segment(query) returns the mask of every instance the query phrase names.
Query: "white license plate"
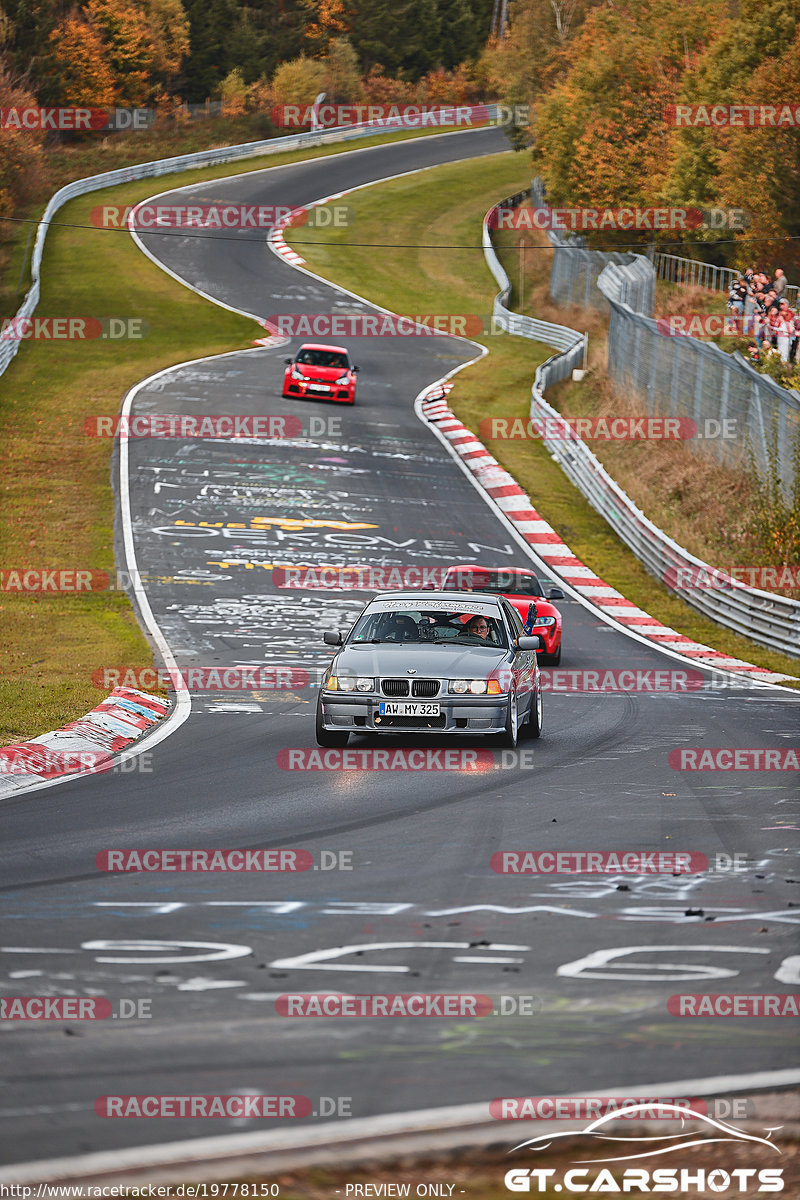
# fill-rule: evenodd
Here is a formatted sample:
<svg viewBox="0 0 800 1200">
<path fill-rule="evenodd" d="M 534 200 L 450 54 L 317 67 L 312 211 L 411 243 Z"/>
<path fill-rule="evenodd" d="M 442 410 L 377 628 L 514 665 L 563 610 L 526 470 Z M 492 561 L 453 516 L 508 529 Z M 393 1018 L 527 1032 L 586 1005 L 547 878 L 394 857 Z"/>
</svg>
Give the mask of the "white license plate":
<svg viewBox="0 0 800 1200">
<path fill-rule="evenodd" d="M 329 386 L 326 385 L 314 384 L 313 383 L 308 385 L 310 390 L 326 392 L 330 390 Z"/>
<path fill-rule="evenodd" d="M 379 709 L 380 715 L 395 716 L 436 717 L 440 716 L 440 705 L 436 703 L 398 702 L 380 702 Z"/>
</svg>

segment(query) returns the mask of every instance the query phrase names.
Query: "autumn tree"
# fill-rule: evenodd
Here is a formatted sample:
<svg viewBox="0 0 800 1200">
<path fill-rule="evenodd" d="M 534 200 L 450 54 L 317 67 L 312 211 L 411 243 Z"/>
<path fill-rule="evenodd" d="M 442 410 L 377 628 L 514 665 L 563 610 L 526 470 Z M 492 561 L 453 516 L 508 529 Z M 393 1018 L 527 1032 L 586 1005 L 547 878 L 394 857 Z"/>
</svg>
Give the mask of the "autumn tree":
<svg viewBox="0 0 800 1200">
<path fill-rule="evenodd" d="M 679 103 L 716 105 L 766 103 L 796 100 L 797 92 L 786 91 L 772 70 L 773 60 L 780 60 L 795 37 L 800 19 L 800 10 L 795 0 L 741 0 L 737 14 L 722 21 L 716 37 L 684 77 L 676 98 Z M 671 197 L 701 204 L 713 203 L 718 194 L 717 174 L 723 155 L 738 136 L 735 130 L 689 128 L 675 131 L 672 148 L 673 161 L 667 190 Z"/>
<path fill-rule="evenodd" d="M 301 0 L 301 6 L 307 14 L 307 22 L 304 35 L 306 48 L 313 56 L 321 56 L 329 52 L 332 40 L 346 37 L 351 30 L 354 12 L 347 0 Z"/>
<path fill-rule="evenodd" d="M 477 57 L 484 45 L 488 31 L 469 0 L 438 0 L 438 9 L 440 24 L 441 66 L 449 71 L 468 61 Z"/>
<path fill-rule="evenodd" d="M 669 166 L 670 129 L 664 117 L 667 106 L 676 100 L 682 77 L 713 35 L 713 16 L 704 0 L 620 0 L 612 7 L 594 8 L 564 53 L 565 75 L 556 82 L 539 106 L 534 123 L 534 166 L 547 182 L 549 198 L 556 203 L 585 204 L 591 206 L 651 203 L 664 187 Z"/>
<path fill-rule="evenodd" d="M 44 132 L 12 127 L 5 125 L 0 127 L 0 214 L 6 216 L 13 215 L 21 205 L 31 200 L 38 191 L 45 175 Z M 22 109 L 36 106 L 36 98 L 4 66 L 0 66 L 0 92 L 3 98 L 3 108 Z M 9 227 L 0 223 L 0 233 L 6 234 Z"/>
<path fill-rule="evenodd" d="M 550 89 L 559 74 L 565 74 L 564 51 L 593 7 L 597 7 L 603 0 L 517 0 L 509 6 L 509 23 L 503 40 L 492 39 L 483 51 L 482 66 L 490 77 L 496 80 L 505 104 L 510 104 L 513 97 L 524 96 L 526 103 Z"/>
<path fill-rule="evenodd" d="M 272 83 L 276 105 L 311 105 L 318 94 L 325 90 L 327 76 L 324 64 L 317 60 L 302 55 L 297 58 L 280 65 L 275 73 Z"/>
<path fill-rule="evenodd" d="M 54 94 L 48 86 L 50 79 L 50 71 L 48 59 L 50 34 L 55 27 L 62 7 L 60 0 L 4 0 L 3 9 L 7 25 L 3 46 L 3 56 L 8 69 L 17 77 L 25 77 L 29 88 L 42 100 L 50 100 Z"/>
<path fill-rule="evenodd" d="M 357 56 L 353 47 L 347 38 L 337 38 L 328 43 L 328 52 L 322 61 L 325 67 L 326 75 L 324 88 L 328 102 L 349 103 L 359 99 L 361 91 L 361 80 Z"/>
<path fill-rule="evenodd" d="M 750 224 L 738 237 L 740 244 L 733 256 L 741 268 L 754 259 L 769 268 L 783 267 L 794 283 L 800 281 L 800 129 L 793 125 L 784 124 L 774 127 L 735 127 L 726 131 L 725 144 L 718 156 L 718 169 L 713 181 L 713 195 L 716 205 L 743 209 L 750 214 Z M 793 40 L 786 43 L 782 53 L 762 62 L 751 76 L 752 94 L 779 107 L 800 95 L 800 30 L 799 26 Z"/>
<path fill-rule="evenodd" d="M 100 108 L 113 104 L 145 105 L 160 96 L 170 86 L 188 49 L 188 23 L 180 0 L 86 0 L 82 10 L 75 10 L 53 30 L 50 39 L 61 100 Z"/>
<path fill-rule="evenodd" d="M 74 11 L 52 30 L 49 40 L 53 55 L 52 59 L 59 101 L 69 105 L 102 108 L 112 106 L 117 99 L 116 82 L 111 68 L 107 61 L 105 40 L 101 30 Z"/>
</svg>

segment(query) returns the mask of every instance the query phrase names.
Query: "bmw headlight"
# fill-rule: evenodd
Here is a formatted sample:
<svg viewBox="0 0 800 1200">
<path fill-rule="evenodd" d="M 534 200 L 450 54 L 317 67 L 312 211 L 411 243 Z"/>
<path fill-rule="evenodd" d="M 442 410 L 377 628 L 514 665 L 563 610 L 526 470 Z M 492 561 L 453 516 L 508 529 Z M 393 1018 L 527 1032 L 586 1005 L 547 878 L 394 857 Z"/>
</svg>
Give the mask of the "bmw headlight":
<svg viewBox="0 0 800 1200">
<path fill-rule="evenodd" d="M 326 685 L 326 690 L 337 691 L 348 693 L 355 691 L 364 692 L 370 692 L 374 690 L 375 684 L 374 678 L 366 677 L 331 676 Z"/>
<path fill-rule="evenodd" d="M 533 622 L 534 626 L 552 626 L 556 624 L 556 618 L 552 616 L 537 616 Z"/>
<path fill-rule="evenodd" d="M 502 691 L 499 681 L 495 679 L 474 679 L 472 680 L 451 680 L 449 687 L 450 693 L 461 694 L 469 693 L 475 695 L 487 694 L 492 695 L 501 695 Z"/>
</svg>

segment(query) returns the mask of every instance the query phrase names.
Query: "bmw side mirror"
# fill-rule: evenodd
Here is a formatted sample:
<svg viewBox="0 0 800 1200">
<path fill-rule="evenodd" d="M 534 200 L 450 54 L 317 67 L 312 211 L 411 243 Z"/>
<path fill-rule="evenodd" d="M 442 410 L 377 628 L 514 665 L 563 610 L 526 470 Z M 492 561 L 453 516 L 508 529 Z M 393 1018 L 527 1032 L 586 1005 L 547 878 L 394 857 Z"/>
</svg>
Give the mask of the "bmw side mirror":
<svg viewBox="0 0 800 1200">
<path fill-rule="evenodd" d="M 562 589 L 558 587 L 552 587 L 548 589 L 547 596 L 547 600 L 561 600 L 565 599 L 565 595 Z"/>
<path fill-rule="evenodd" d="M 540 650 L 544 648 L 544 643 L 541 635 L 525 635 L 517 638 L 516 645 L 519 650 L 524 651 Z"/>
<path fill-rule="evenodd" d="M 324 644 L 332 646 L 338 646 L 342 645 L 343 640 L 341 632 L 335 631 L 325 631 L 323 635 Z"/>
</svg>

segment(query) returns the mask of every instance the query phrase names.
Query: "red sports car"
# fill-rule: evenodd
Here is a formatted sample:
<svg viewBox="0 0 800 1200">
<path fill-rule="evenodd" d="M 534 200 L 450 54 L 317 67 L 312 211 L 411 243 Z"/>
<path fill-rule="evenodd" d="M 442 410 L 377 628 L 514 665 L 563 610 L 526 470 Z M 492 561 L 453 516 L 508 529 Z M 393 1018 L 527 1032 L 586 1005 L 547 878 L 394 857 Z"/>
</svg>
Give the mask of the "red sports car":
<svg viewBox="0 0 800 1200">
<path fill-rule="evenodd" d="M 544 641 L 544 649 L 538 652 L 541 665 L 557 666 L 560 662 L 562 645 L 562 619 L 560 611 L 549 601 L 564 599 L 564 591 L 559 587 L 546 587 L 533 571 L 524 569 L 487 567 L 468 565 L 448 568 L 442 590 L 480 591 L 503 595 L 513 604 L 525 624 L 532 602 L 536 609 L 529 632 L 541 635 Z"/>
<path fill-rule="evenodd" d="M 283 397 L 300 396 L 321 399 L 325 398 L 342 403 L 355 404 L 356 378 L 359 367 L 351 364 L 348 352 L 344 347 L 324 344 L 303 344 L 294 359 L 287 359 L 282 393 Z"/>
</svg>

